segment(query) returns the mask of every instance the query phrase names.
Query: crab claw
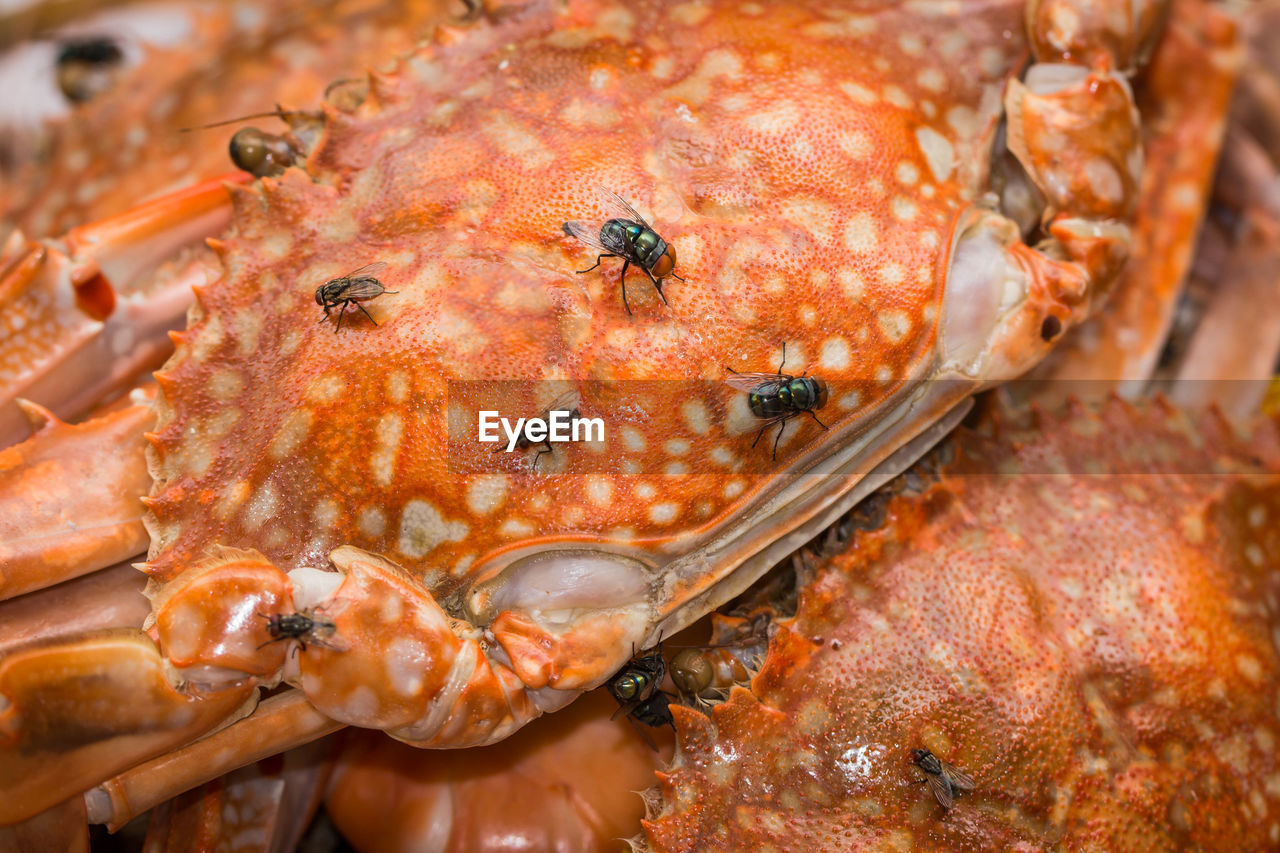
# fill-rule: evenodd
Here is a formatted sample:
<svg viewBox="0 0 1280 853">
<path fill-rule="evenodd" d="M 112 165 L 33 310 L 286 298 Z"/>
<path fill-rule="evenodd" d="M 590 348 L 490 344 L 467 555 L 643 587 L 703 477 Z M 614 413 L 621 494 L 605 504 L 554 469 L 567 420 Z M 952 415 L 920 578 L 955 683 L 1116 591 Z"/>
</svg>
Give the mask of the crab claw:
<svg viewBox="0 0 1280 853">
<path fill-rule="evenodd" d="M 42 422 L 34 436 L 20 444 L 0 451 L 0 601 L 98 570 L 146 550 L 149 539 L 141 521 L 144 509 L 141 499 L 151 485 L 146 465 L 144 431 L 155 420 L 149 403 L 134 405 L 79 425 L 67 425 L 42 407 L 19 400 L 28 415 Z"/>
<path fill-rule="evenodd" d="M 491 658 L 484 632 L 463 620 L 452 618 L 406 572 L 384 559 L 349 546 L 332 551 L 331 561 L 345 576 L 331 597 L 318 608 L 333 624 L 343 646 L 310 646 L 299 657 L 298 683 L 318 710 L 342 722 L 384 730 L 396 738 L 421 745 L 471 746 L 500 740 L 541 713 L 523 683 L 509 667 Z"/>
<path fill-rule="evenodd" d="M 1030 0 L 1026 10 L 1027 27 L 1035 57 L 1040 62 L 1068 62 L 1092 66 L 1107 65 L 1127 71 L 1146 62 L 1168 10 L 1168 4 L 1162 0 L 1138 0 L 1124 4 L 1103 0 Z"/>
<path fill-rule="evenodd" d="M 232 216 L 225 181 L 244 182 L 248 176 L 235 173 L 163 196 L 116 217 L 71 230 L 61 241 L 31 242 L 14 232 L 0 251 L 0 320 L 6 333 L 0 339 L 0 446 L 11 444 L 23 436 L 26 422 L 15 401 L 20 396 L 35 400 L 65 418 L 79 415 L 107 394 L 129 386 L 139 372 L 159 365 L 172 349 L 165 332 L 180 327 L 192 298 L 192 288 L 212 280 L 212 257 L 200 244 L 226 227 Z M 181 258 L 180 250 L 191 246 L 202 250 Z"/>
</svg>

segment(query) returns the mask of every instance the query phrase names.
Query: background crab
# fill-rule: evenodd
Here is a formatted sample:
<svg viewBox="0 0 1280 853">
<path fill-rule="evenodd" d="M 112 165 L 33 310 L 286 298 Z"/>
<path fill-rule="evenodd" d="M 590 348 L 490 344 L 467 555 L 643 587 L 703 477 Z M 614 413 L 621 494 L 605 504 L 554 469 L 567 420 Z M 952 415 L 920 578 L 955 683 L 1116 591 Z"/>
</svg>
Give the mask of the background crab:
<svg viewBox="0 0 1280 853">
<path fill-rule="evenodd" d="M 1039 58 L 1079 61 L 1075 70 L 1044 65 L 1004 98 L 1011 114 L 994 211 L 975 207 L 1006 77 L 1020 66 L 1017 7 L 989 7 L 967 25 L 1000 48 L 978 53 L 978 80 L 937 78 L 918 66 L 922 48 L 956 46 L 942 37 L 890 39 L 895 14 L 847 15 L 836 9 L 779 8 L 791 38 L 778 43 L 756 23 L 764 9 L 644 8 L 625 12 L 583 3 L 552 19 L 540 8 L 486 22 L 462 36 L 442 30 L 435 45 L 375 81 L 362 105 L 328 110 L 305 166 L 240 197 L 234 238 L 219 247 L 229 274 L 207 289 L 162 383 L 167 430 L 157 434 L 162 488 L 153 507 L 151 576 L 171 582 L 158 594 L 154 634 L 171 661 L 212 694 L 199 721 L 139 746 L 137 720 L 68 754 L 60 733 L 58 773 L 99 760 L 104 744 L 119 768 L 191 737 L 245 699 L 244 672 L 271 682 L 283 661 L 278 644 L 251 661 L 245 647 L 266 639 L 263 623 L 248 617 L 227 630 L 229 607 L 287 608 L 288 587 L 268 562 L 209 550 L 213 545 L 256 546 L 284 567 L 322 565 L 329 548 L 344 543 L 431 561 L 420 580 L 444 598 L 481 578 L 519 575 L 502 564 L 526 548 L 588 541 L 646 551 L 677 581 L 652 602 L 605 606 L 566 634 L 538 622 L 503 586 L 473 586 L 468 609 L 490 628 L 479 644 L 462 624 L 447 625 L 464 650 L 479 648 L 509 691 L 552 686 L 569 692 L 604 678 L 625 659 L 627 634 L 640 643 L 729 598 L 769 565 L 857 499 L 852 481 L 982 381 L 1010 376 L 1035 360 L 1111 281 L 1129 238 L 1123 220 L 1137 204 L 1137 132 L 1117 66 L 1127 70 L 1148 49 L 1151 9 L 1105 53 L 1060 31 L 1062 15 L 1031 16 Z M 718 377 L 721 363 L 774 365 L 782 341 L 801 348 L 799 363 L 844 381 L 843 418 L 828 437 L 797 431 L 783 447 L 784 464 L 847 466 L 847 482 L 828 495 L 805 490 L 785 468 L 728 495 L 722 478 L 679 473 L 721 451 L 696 415 L 631 425 L 632 464 L 651 446 L 690 497 L 664 501 L 623 466 L 559 490 L 553 507 L 514 472 L 444 483 L 441 433 L 405 433 L 406 415 L 439 395 L 414 373 L 429 363 L 442 376 L 528 378 L 551 353 L 552 377 Z M 539 222 L 579 216 L 590 173 L 628 182 L 695 273 L 667 319 L 654 304 L 638 310 L 640 325 L 619 324 L 612 280 L 572 280 L 573 254 L 537 233 Z M 376 352 L 295 323 L 311 294 L 271 283 L 323 279 L 360 265 L 369 243 L 411 235 L 430 248 L 396 256 L 411 282 L 409 297 L 375 313 L 434 345 L 366 337 Z M 243 724 L 118 779 L 90 801 L 122 821 L 131 809 L 195 781 L 188 770 L 219 752 L 228 766 L 252 757 L 251 732 L 268 732 L 266 752 L 282 747 L 267 707 L 318 733 L 334 726 L 291 694 L 265 705 Z M 25 294 L 75 283 L 82 304 L 101 307 L 128 276 L 107 263 L 114 245 L 79 239 L 61 260 L 44 246 L 26 249 L 6 281 Z M 418 722 L 394 723 L 351 704 L 352 690 L 389 687 L 391 679 L 365 684 L 349 650 L 308 649 L 294 678 L 331 717 L 396 729 L 419 740 Z M 352 450 L 393 446 L 413 451 L 390 462 L 438 490 L 395 520 L 348 491 L 314 502 L 316 485 L 380 478 Z M 71 731 L 81 710 L 49 714 L 48 685 L 22 679 L 53 655 L 98 652 L 84 638 L 30 648 L 7 659 L 10 684 L 24 684 L 14 731 Z M 730 418 L 731 453 L 744 454 L 755 427 L 713 385 L 677 402 Z M 393 571 L 351 550 L 334 560 L 409 606 L 427 606 Z M 338 632 L 383 653 L 377 632 L 359 636 L 360 607 L 375 606 L 369 587 L 351 602 Z M 637 156 L 609 122 L 642 121 L 656 128 L 651 157 Z M 716 539 L 716 524 L 770 504 L 786 511 L 755 515 L 759 536 Z M 489 708 L 449 737 L 494 737 L 513 722 Z M 188 213 L 189 235 L 210 227 L 220 187 L 205 187 Z M 603 518 L 556 516 L 565 507 L 584 507 L 627 489 L 630 500 Z M 324 429 L 357 398 L 381 414 L 339 434 Z M 557 103 L 565 127 L 541 140 L 520 122 Z M 148 413 L 129 408 L 94 424 L 137 435 Z M 130 556 L 143 541 L 128 523 L 98 564 Z M 817 154 L 849 160 L 852 184 L 825 181 L 830 166 L 807 167 Z M 878 60 L 853 68 L 838 48 L 863 40 L 879 45 Z M 823 294 L 854 306 L 850 318 L 822 318 L 813 309 Z M 553 190 L 517 175 L 531 164 L 566 176 Z M 93 568 L 79 540 L 63 571 L 42 584 Z M 480 332 L 500 336 L 504 349 L 493 362 L 473 350 Z M 1185 25 L 1212 49 L 1218 24 L 1193 14 Z M 301 540 L 273 515 L 282 500 L 307 526 Z M 634 37 L 637 14 L 680 50 Z M 823 59 L 806 70 L 789 57 L 809 38 Z M 1205 183 L 1204 158 L 1168 172 Z M 445 509 L 465 507 L 493 522 L 461 522 Z M 404 128 L 425 122 L 427 144 L 406 142 Z M 219 448 L 253 446 L 227 470 Z M 538 288 L 502 287 L 511 268 Z M 1043 242 L 1038 256 L 1019 243 L 1019 229 Z M 509 403 L 536 412 L 535 388 Z M 140 219 L 172 216 L 172 197 Z M 955 389 L 921 380 L 950 375 L 963 380 Z M 1056 139 L 1065 132 L 1076 146 L 1067 162 Z M 210 613 L 192 614 L 191 598 L 215 602 Z M 656 398 L 648 411 L 677 411 L 675 403 Z M 146 644 L 125 642 L 149 668 Z M 945 297 L 936 265 L 948 257 Z M 909 274 L 921 293 L 904 302 Z M 17 451 L 30 464 L 43 445 Z M 247 385 L 258 396 L 231 406 Z M 1176 224 L 1185 239 L 1195 212 Z M 1100 96 L 1081 113 L 1082 92 Z M 122 473 L 139 465 L 117 455 Z M 255 421 L 227 416 L 251 408 Z M 602 573 L 626 563 L 592 563 Z"/>
</svg>

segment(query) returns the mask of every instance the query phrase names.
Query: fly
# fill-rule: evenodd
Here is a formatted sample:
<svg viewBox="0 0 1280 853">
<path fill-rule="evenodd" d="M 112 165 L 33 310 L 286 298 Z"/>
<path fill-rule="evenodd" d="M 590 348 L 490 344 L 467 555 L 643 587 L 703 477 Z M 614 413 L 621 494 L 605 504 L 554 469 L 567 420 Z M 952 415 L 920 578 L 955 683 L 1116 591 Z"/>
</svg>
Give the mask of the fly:
<svg viewBox="0 0 1280 853">
<path fill-rule="evenodd" d="M 299 610 L 293 613 L 267 615 L 259 613 L 267 622 L 267 630 L 272 639 L 260 644 L 258 648 L 277 642 L 289 640 L 297 640 L 300 649 L 305 652 L 307 643 L 337 651 L 344 651 L 346 646 L 332 639 L 336 631 L 336 624 L 319 616 L 315 610 Z"/>
<path fill-rule="evenodd" d="M 777 447 L 788 420 L 801 414 L 808 414 L 825 430 L 829 428 L 816 416 L 815 411 L 825 406 L 828 400 L 828 386 L 824 380 L 806 375 L 794 376 L 782 372 L 786 357 L 784 342 L 781 362 L 776 374 L 742 373 L 725 366 L 732 375 L 725 380 L 730 386 L 748 394 L 748 405 L 753 415 L 765 421 L 751 447 L 756 446 L 767 429 L 778 423 L 779 428 L 771 456 L 776 460 Z"/>
<path fill-rule="evenodd" d="M 570 424 L 580 418 L 578 407 L 580 396 L 577 391 L 572 389 L 556 397 L 538 417 L 550 424 L 552 411 L 570 411 Z M 543 440 L 536 440 L 530 437 L 527 426 L 515 440 L 515 447 L 520 450 L 526 450 L 536 445 L 542 445 L 535 456 L 531 467 L 536 470 L 540 457 L 545 454 L 554 452 L 549 433 Z M 498 446 L 494 452 L 500 452 L 505 448 Z"/>
<path fill-rule="evenodd" d="M 666 673 L 666 664 L 661 651 L 661 640 L 651 651 L 634 654 L 626 666 L 611 678 L 606 687 L 620 705 L 610 719 L 614 719 L 625 713 L 635 726 L 636 720 L 651 727 L 674 724 L 669 708 L 670 696 L 658 688 Z M 657 746 L 637 725 L 636 729 L 649 746 L 656 751 Z"/>
<path fill-rule="evenodd" d="M 620 278 L 623 302 L 628 315 L 632 314 L 626 297 L 625 276 L 631 264 L 635 264 L 647 274 L 664 304 L 668 304 L 662 289 L 662 279 L 672 277 L 683 282 L 683 278 L 675 274 L 676 252 L 626 201 L 613 192 L 597 187 L 597 194 L 605 207 L 616 215 L 598 226 L 580 221 L 565 222 L 562 227 L 565 233 L 592 247 L 602 250 L 593 266 L 577 273 L 586 273 L 597 268 L 605 257 L 616 257 L 625 260 Z"/>
<path fill-rule="evenodd" d="M 319 322 L 329 319 L 331 309 L 340 307 L 335 333 L 340 330 L 342 319 L 348 305 L 354 304 L 374 325 L 378 325 L 360 303 L 374 299 L 385 293 L 395 294 L 399 291 L 389 291 L 374 275 L 386 267 L 385 262 L 374 262 L 327 282 L 315 290 L 315 302 L 324 308 L 324 315 Z"/>
<path fill-rule="evenodd" d="M 922 783 L 927 782 L 939 804 L 948 810 L 953 807 L 955 794 L 962 792 L 972 792 L 977 785 L 970 776 L 952 765 L 940 760 L 928 749 L 920 748 L 913 750 L 913 761 L 926 775 L 925 779 L 917 780 Z"/>
</svg>

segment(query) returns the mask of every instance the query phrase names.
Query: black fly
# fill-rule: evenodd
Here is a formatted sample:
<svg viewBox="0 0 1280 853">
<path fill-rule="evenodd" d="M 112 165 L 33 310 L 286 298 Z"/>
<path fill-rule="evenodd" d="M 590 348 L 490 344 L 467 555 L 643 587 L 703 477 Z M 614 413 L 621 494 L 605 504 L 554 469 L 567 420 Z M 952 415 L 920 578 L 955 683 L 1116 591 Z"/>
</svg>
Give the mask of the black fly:
<svg viewBox="0 0 1280 853">
<path fill-rule="evenodd" d="M 669 708 L 671 696 L 658 688 L 666 673 L 666 664 L 661 651 L 661 640 L 653 650 L 635 654 L 624 668 L 614 675 L 607 684 L 609 690 L 619 704 L 618 710 L 612 715 L 611 720 L 621 714 L 626 714 L 634 727 L 636 720 L 651 727 L 674 724 Z M 637 726 L 637 730 L 649 746 L 656 751 L 657 747 L 649 737 Z"/>
<path fill-rule="evenodd" d="M 335 333 L 340 330 L 342 319 L 348 305 L 354 304 L 376 326 L 377 324 L 360 303 L 374 299 L 385 293 L 394 294 L 399 292 L 388 290 L 374 275 L 386 267 L 385 262 L 374 262 L 327 282 L 315 290 L 315 302 L 324 308 L 324 315 L 319 322 L 329 319 L 331 309 L 340 308 Z"/>
<path fill-rule="evenodd" d="M 926 778 L 918 781 L 922 783 L 927 782 L 939 804 L 947 809 L 953 807 L 955 793 L 974 791 L 976 784 L 972 777 L 955 767 L 939 759 L 930 750 L 921 748 L 913 750 L 913 762 L 926 774 Z"/>
<path fill-rule="evenodd" d="M 624 305 L 628 314 L 632 313 L 626 298 L 625 276 L 631 264 L 635 264 L 647 274 L 663 302 L 668 304 L 662 289 L 662 279 L 669 277 L 684 281 L 680 276 L 675 274 L 676 252 L 647 222 L 641 215 L 616 193 L 597 187 L 596 191 L 604 206 L 615 215 L 601 224 L 574 221 L 564 222 L 562 228 L 565 233 L 602 252 L 593 266 L 578 273 L 586 273 L 598 267 L 605 257 L 615 257 L 625 260 L 620 278 Z"/>
<path fill-rule="evenodd" d="M 777 423 L 779 427 L 772 454 L 775 460 L 777 447 L 788 420 L 800 414 L 808 413 L 825 431 L 828 427 L 816 416 L 815 411 L 825 406 L 828 400 L 828 386 L 824 380 L 802 374 L 799 378 L 782 372 L 786 356 L 784 342 L 782 350 L 782 360 L 776 374 L 754 373 L 740 373 L 726 365 L 724 369 L 733 375 L 725 380 L 730 386 L 748 394 L 748 405 L 753 415 L 765 421 L 752 445 L 753 449 L 767 429 Z"/>
<path fill-rule="evenodd" d="M 301 650 L 305 651 L 307 643 L 337 651 L 344 651 L 345 647 L 331 639 L 336 631 L 336 624 L 319 616 L 314 610 L 300 610 L 293 613 L 268 615 L 259 613 L 267 622 L 267 630 L 273 639 L 261 644 L 258 648 L 277 642 L 288 640 L 297 640 Z"/>
</svg>

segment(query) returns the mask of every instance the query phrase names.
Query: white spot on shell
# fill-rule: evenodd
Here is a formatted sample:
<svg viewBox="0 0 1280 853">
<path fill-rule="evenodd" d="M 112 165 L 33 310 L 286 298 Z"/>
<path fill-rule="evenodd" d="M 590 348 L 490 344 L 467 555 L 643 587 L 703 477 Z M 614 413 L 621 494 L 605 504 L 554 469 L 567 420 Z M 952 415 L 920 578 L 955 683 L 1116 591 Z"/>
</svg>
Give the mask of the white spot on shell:
<svg viewBox="0 0 1280 853">
<path fill-rule="evenodd" d="M 820 365 L 827 370 L 841 371 L 846 370 L 850 363 L 850 349 L 847 342 L 843 338 L 837 337 L 832 337 L 823 342 L 819 357 Z"/>
<path fill-rule="evenodd" d="M 487 515 L 498 509 L 506 500 L 509 484 L 507 476 L 502 474 L 478 475 L 468 486 L 466 498 L 468 506 L 475 515 Z"/>
<path fill-rule="evenodd" d="M 359 513 L 357 522 L 361 532 L 372 539 L 378 539 L 385 533 L 386 525 L 386 517 L 384 512 L 376 507 L 367 507 Z"/>
<path fill-rule="evenodd" d="M 865 294 L 865 279 L 855 270 L 846 268 L 839 271 L 837 277 L 844 293 L 851 300 L 861 300 Z"/>
<path fill-rule="evenodd" d="M 882 333 L 891 344 L 898 344 L 908 335 L 911 329 L 911 324 L 909 318 L 904 312 L 893 310 L 888 310 L 878 313 L 877 322 Z"/>
<path fill-rule="evenodd" d="M 702 435 L 708 434 L 711 425 L 709 414 L 704 404 L 698 400 L 690 400 L 681 405 L 681 413 L 690 430 L 697 434 Z"/>
<path fill-rule="evenodd" d="M 327 374 L 316 378 L 310 383 L 306 390 L 305 395 L 308 399 L 314 402 L 324 404 L 335 402 L 339 399 L 345 390 L 345 381 L 339 376 L 335 374 Z"/>
<path fill-rule="evenodd" d="M 656 503 L 649 509 L 649 515 L 654 524 L 665 525 L 672 523 L 678 517 L 679 511 L 679 505 L 671 502 Z"/>
<path fill-rule="evenodd" d="M 403 403 L 407 400 L 411 386 L 411 381 L 409 376 L 404 370 L 396 369 L 387 374 L 387 390 L 389 402 L 398 403 Z"/>
<path fill-rule="evenodd" d="M 789 101 L 777 101 L 766 108 L 754 114 L 746 116 L 743 120 L 746 127 L 752 131 L 768 135 L 776 135 L 788 132 L 798 124 L 800 117 L 797 107 Z"/>
<path fill-rule="evenodd" d="M 396 461 L 403 433 L 403 421 L 399 414 L 389 413 L 380 419 L 375 431 L 376 446 L 370 457 L 371 472 L 376 483 L 381 486 L 389 486 L 394 477 Z"/>
<path fill-rule="evenodd" d="M 851 216 L 845 227 L 843 236 L 846 248 L 853 254 L 866 254 L 876 251 L 879 245 L 878 227 L 874 219 L 867 213 L 858 213 Z"/>
<path fill-rule="evenodd" d="M 310 429 L 312 422 L 312 413 L 307 409 L 295 409 L 286 416 L 284 422 L 277 432 L 268 448 L 268 453 L 272 459 L 279 461 L 291 457 L 305 439 Z"/>
<path fill-rule="evenodd" d="M 918 127 L 916 132 L 917 141 L 928 165 L 937 182 L 941 183 L 946 181 L 950 176 L 954 167 L 955 152 L 951 143 L 941 134 L 929 127 Z"/>
<path fill-rule="evenodd" d="M 647 448 L 647 441 L 641 433 L 633 427 L 629 426 L 624 426 L 619 431 L 623 445 L 628 451 L 638 453 L 644 452 Z"/>
<path fill-rule="evenodd" d="M 275 515 L 278 502 L 278 497 L 275 491 L 269 483 L 265 483 L 255 491 L 254 491 L 245 508 L 242 521 L 246 529 L 252 532 L 257 530 Z"/>
<path fill-rule="evenodd" d="M 454 542 L 462 540 L 469 532 L 468 524 L 460 521 L 447 521 L 434 505 L 423 499 L 413 499 L 405 505 L 401 518 L 399 544 L 399 551 L 410 558 L 421 558 L 443 542 Z"/>
<path fill-rule="evenodd" d="M 600 475 L 589 475 L 586 479 L 584 486 L 587 499 L 597 506 L 606 507 L 611 504 L 614 488 L 610 479 Z"/>
<path fill-rule="evenodd" d="M 317 526 L 322 529 L 333 529 L 338 521 L 340 511 L 338 505 L 333 501 L 329 499 L 323 499 L 316 504 L 313 510 L 313 517 Z"/>
<path fill-rule="evenodd" d="M 424 682 L 424 674 L 427 669 L 427 661 L 426 648 L 420 640 L 409 636 L 397 636 L 389 641 L 384 659 L 389 685 L 393 691 L 403 696 L 414 696 L 421 692 Z"/>
<path fill-rule="evenodd" d="M 908 222 L 915 218 L 919 209 L 916 204 L 907 198 L 896 196 L 891 202 L 891 212 L 895 219 L 901 222 Z"/>
</svg>

